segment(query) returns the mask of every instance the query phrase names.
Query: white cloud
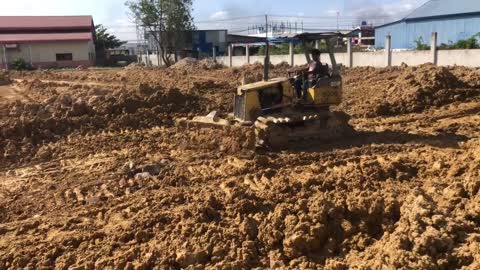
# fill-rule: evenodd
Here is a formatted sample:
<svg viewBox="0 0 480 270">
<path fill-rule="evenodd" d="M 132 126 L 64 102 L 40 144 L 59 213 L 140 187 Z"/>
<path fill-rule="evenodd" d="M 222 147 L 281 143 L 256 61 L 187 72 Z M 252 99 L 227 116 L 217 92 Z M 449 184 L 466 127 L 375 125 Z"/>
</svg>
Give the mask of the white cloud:
<svg viewBox="0 0 480 270">
<path fill-rule="evenodd" d="M 230 15 L 228 11 L 222 10 L 223 11 L 218 11 L 212 14 L 209 18 L 212 20 L 216 20 L 227 19 L 229 16 Z"/>
<path fill-rule="evenodd" d="M 335 16 L 338 14 L 336 13 L 340 11 L 336 10 L 327 10 L 325 13 L 329 16 Z"/>
</svg>

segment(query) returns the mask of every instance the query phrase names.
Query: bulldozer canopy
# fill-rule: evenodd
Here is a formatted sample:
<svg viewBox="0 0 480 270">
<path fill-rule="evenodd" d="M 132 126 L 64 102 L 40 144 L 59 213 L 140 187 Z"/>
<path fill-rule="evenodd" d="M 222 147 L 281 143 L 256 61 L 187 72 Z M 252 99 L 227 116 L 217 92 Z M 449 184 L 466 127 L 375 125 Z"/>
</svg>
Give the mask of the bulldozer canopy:
<svg viewBox="0 0 480 270">
<path fill-rule="evenodd" d="M 310 41 L 323 40 L 332 38 L 337 37 L 343 37 L 344 35 L 338 32 L 324 32 L 322 33 L 304 33 L 294 36 L 294 38 L 300 40 L 308 42 Z"/>
</svg>

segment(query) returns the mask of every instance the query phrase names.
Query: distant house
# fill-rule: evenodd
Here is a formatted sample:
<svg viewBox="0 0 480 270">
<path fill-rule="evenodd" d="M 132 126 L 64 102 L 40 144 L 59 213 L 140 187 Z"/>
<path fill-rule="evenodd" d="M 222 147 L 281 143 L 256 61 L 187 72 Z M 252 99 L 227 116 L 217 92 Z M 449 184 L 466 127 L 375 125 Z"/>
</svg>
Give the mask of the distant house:
<svg viewBox="0 0 480 270">
<path fill-rule="evenodd" d="M 393 49 L 406 49 L 415 47 L 415 41 L 420 39 L 429 45 L 432 32 L 438 32 L 438 44 L 452 44 L 462 39 L 467 39 L 480 32 L 480 0 L 431 0 L 412 12 L 402 20 L 379 26 L 375 28 L 375 45 L 378 47 L 385 47 L 385 36 L 390 35 Z"/>
<path fill-rule="evenodd" d="M 5 68 L 15 60 L 20 58 L 34 67 L 48 68 L 57 67 L 73 67 L 83 66 L 87 67 L 95 65 L 95 27 L 91 16 L 0 16 L 0 68 Z"/>
</svg>

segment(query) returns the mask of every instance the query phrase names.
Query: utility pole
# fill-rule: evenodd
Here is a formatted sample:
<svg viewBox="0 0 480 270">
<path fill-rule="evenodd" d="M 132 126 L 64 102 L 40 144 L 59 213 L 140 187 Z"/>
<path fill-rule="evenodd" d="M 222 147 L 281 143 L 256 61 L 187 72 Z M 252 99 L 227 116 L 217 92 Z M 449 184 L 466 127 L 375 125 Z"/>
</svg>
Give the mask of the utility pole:
<svg viewBox="0 0 480 270">
<path fill-rule="evenodd" d="M 264 65 L 264 81 L 268 81 L 269 79 L 269 68 L 270 60 L 269 53 L 269 49 L 268 30 L 268 16 L 266 13 L 265 17 L 265 21 L 266 45 Z"/>
<path fill-rule="evenodd" d="M 339 19 L 340 13 L 341 12 L 337 11 L 337 32 L 339 32 Z"/>
<path fill-rule="evenodd" d="M 9 70 L 8 63 L 7 53 L 6 49 L 6 46 L 4 43 L 3 47 L 3 51 L 4 65 L 5 65 L 4 67 L 7 72 Z"/>
</svg>

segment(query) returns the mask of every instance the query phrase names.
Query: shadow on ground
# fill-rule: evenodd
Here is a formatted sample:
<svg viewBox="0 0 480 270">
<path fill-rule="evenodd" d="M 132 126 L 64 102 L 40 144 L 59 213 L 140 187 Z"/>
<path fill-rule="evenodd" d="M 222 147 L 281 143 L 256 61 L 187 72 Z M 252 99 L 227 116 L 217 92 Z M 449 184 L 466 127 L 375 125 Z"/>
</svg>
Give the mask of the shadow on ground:
<svg viewBox="0 0 480 270">
<path fill-rule="evenodd" d="M 326 142 L 304 141 L 304 142 L 289 146 L 286 150 L 296 152 L 318 152 L 336 150 L 342 150 L 369 145 L 426 145 L 441 148 L 459 148 L 461 142 L 469 141 L 470 137 L 447 132 L 440 133 L 436 135 L 426 134 L 413 134 L 405 132 L 387 130 L 389 131 L 376 132 L 366 131 L 355 132 L 349 136 L 340 138 L 335 141 Z"/>
</svg>

